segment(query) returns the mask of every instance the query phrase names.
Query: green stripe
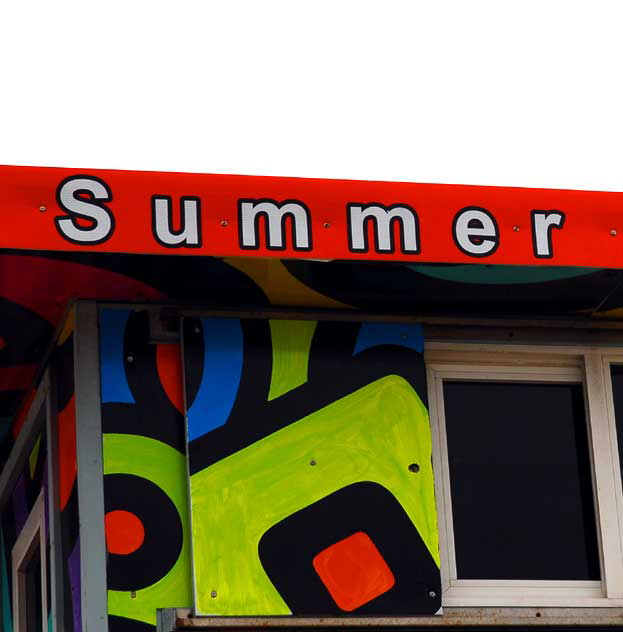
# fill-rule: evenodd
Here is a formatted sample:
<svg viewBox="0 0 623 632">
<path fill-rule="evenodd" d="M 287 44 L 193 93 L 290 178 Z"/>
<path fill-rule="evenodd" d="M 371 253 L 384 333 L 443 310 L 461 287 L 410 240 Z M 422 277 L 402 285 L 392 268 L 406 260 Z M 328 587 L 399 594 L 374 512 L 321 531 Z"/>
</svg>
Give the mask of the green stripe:
<svg viewBox="0 0 623 632">
<path fill-rule="evenodd" d="M 587 275 L 602 270 L 598 268 L 566 267 L 494 265 L 471 264 L 465 265 L 437 265 L 431 266 L 410 264 L 405 266 L 423 275 L 443 280 L 455 282 L 487 285 L 492 284 L 523 284 L 540 283 L 561 280 Z"/>
<path fill-rule="evenodd" d="M 311 344 L 317 323 L 317 321 L 270 320 L 270 325 L 272 344 L 272 373 L 268 400 L 271 401 L 305 383 L 308 378 L 308 361 Z"/>
</svg>

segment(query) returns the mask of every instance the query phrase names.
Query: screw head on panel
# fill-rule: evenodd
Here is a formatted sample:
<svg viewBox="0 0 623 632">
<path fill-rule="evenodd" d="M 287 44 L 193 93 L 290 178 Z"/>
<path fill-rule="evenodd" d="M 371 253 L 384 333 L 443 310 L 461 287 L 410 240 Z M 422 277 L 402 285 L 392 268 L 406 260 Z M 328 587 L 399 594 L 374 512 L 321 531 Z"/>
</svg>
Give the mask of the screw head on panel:
<svg viewBox="0 0 623 632">
<path fill-rule="evenodd" d="M 224 227 L 228 226 L 229 224 L 228 220 L 221 220 L 220 225 Z"/>
<path fill-rule="evenodd" d="M 429 591 L 429 593 L 428 593 L 430 598 L 435 598 L 437 596 L 435 591 Z"/>
<path fill-rule="evenodd" d="M 420 471 L 420 467 L 419 464 L 415 463 L 413 463 L 408 466 L 409 471 L 413 473 L 417 473 Z"/>
<path fill-rule="evenodd" d="M 616 236 L 617 234 L 617 230 L 615 229 L 611 229 L 610 232 L 611 236 Z"/>
<path fill-rule="evenodd" d="M 212 590 L 210 594 L 211 598 L 216 598 L 217 596 L 217 592 L 216 590 Z"/>
<path fill-rule="evenodd" d="M 47 206 L 43 205 L 42 204 L 39 208 L 40 213 L 41 212 L 45 212 L 47 210 Z"/>
<path fill-rule="evenodd" d="M 130 355 L 128 356 L 127 357 L 127 362 L 129 363 L 133 363 L 134 359 L 134 356 Z"/>
<path fill-rule="evenodd" d="M 310 466 L 315 466 L 317 463 L 315 459 L 313 458 L 309 461 Z"/>
</svg>

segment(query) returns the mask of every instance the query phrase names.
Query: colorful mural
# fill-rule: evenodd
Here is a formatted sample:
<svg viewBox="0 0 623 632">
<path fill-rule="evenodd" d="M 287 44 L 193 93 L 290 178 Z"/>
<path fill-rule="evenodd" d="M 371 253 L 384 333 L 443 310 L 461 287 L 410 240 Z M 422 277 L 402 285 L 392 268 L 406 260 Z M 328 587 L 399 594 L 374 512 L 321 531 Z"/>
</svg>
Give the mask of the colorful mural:
<svg viewBox="0 0 623 632">
<path fill-rule="evenodd" d="M 19 428 L 12 421 L 69 301 L 77 297 L 103 300 L 168 301 L 224 307 L 259 307 L 272 305 L 318 308 L 354 308 L 411 313 L 492 314 L 568 314 L 620 318 L 623 306 L 623 272 L 616 270 L 585 268 L 562 268 L 474 265 L 423 265 L 357 261 L 283 261 L 276 259 L 219 259 L 189 256 L 171 257 L 97 253 L 56 253 L 1 250 L 0 255 L 0 461 L 4 460 Z"/>
<path fill-rule="evenodd" d="M 141 632 L 155 629 L 156 609 L 167 607 L 188 607 L 192 605 L 188 497 L 184 435 L 181 354 L 180 344 L 151 344 L 149 340 L 149 321 L 146 313 L 121 310 L 103 310 L 100 316 L 101 387 L 104 470 L 104 480 L 109 626 L 110 632 Z"/>
<path fill-rule="evenodd" d="M 30 386 L 68 302 L 77 297 L 110 300 L 177 303 L 218 307 L 255 307 L 284 306 L 422 313 L 526 315 L 533 314 L 620 318 L 623 302 L 622 272 L 602 269 L 405 264 L 170 257 L 109 254 L 1 252 L 0 260 L 0 462 L 5 460 L 26 416 L 15 411 L 26 411 L 35 393 Z M 154 454 L 172 470 L 184 471 L 184 440 L 181 429 L 183 398 L 178 376 L 180 354 L 175 345 L 147 344 L 147 316 L 133 313 L 114 331 L 124 342 L 116 347 L 116 370 L 127 383 L 107 391 L 103 404 L 108 534 L 126 529 L 134 543 L 112 538 L 109 558 L 110 578 L 125 577 L 123 562 L 151 543 L 144 525 L 149 519 L 145 507 L 123 508 L 123 490 L 140 484 L 142 496 L 152 498 L 182 535 L 166 544 L 171 547 L 160 568 L 153 568 L 128 589 L 128 583 L 111 581 L 109 599 L 112 624 L 119 630 L 153 629 L 153 607 L 162 588 L 174 584 L 175 606 L 190 605 L 188 516 L 180 481 L 159 479 L 144 460 L 124 458 L 130 448 L 138 454 Z M 271 321 L 258 333 L 245 323 L 227 333 L 230 344 L 225 374 L 216 369 L 210 388 L 199 390 L 202 369 L 189 374 L 188 393 L 197 379 L 196 410 L 218 392 L 220 404 L 191 432 L 191 454 L 197 455 L 206 435 L 217 442 L 214 450 L 197 458 L 194 476 L 215 466 L 209 475 L 230 477 L 220 460 L 249 458 L 251 444 L 272 445 L 278 432 L 282 438 L 303 420 L 320 429 L 324 427 L 323 414 L 349 394 L 332 390 L 325 382 L 345 380 L 346 371 L 319 362 L 318 343 L 323 339 L 324 323 Z M 75 453 L 75 416 L 73 394 L 73 346 L 70 321 L 61 335 L 54 357 L 58 372 L 60 498 L 67 626 L 80 627 L 79 545 Z M 259 401 L 270 410 L 253 418 L 274 421 L 249 426 L 234 439 L 225 440 L 242 400 Z M 319 393 L 316 407 L 303 407 L 294 395 L 309 389 L 322 373 L 325 377 L 324 391 L 335 393 L 332 400 Z M 388 379 L 378 387 L 401 390 L 390 378 L 393 368 L 361 380 L 358 388 L 366 388 L 366 403 L 382 396 L 383 388 L 373 394 L 372 381 Z M 295 612 L 321 607 L 280 594 L 279 608 Z M 331 609 L 358 602 L 341 599 L 328 579 L 323 588 L 331 597 Z M 15 536 L 6 524 L 3 534 L 5 557 Z M 335 341 L 334 351 L 341 359 L 358 357 Z M 195 367 L 218 365 L 224 358 L 203 356 Z M 243 379 L 251 365 L 262 378 L 252 385 Z M 225 602 L 223 597 L 210 598 L 208 611 Z M 362 538 L 354 538 L 348 546 L 364 546 Z M 426 546 L 430 543 L 420 525 L 416 524 Z M 310 492 L 306 506 L 315 506 L 317 501 Z M 402 507 L 402 491 L 391 491 Z M 270 520 L 264 525 L 267 535 L 274 532 Z M 324 493 L 328 499 L 345 487 Z M 314 570 L 325 568 L 320 557 Z M 304 509 L 288 508 L 295 516 Z M 380 576 L 389 577 L 377 563 Z"/>
<path fill-rule="evenodd" d="M 183 322 L 195 599 L 197 613 L 222 615 L 433 614 L 441 605 L 438 544 L 431 458 L 431 440 L 427 409 L 422 330 L 419 326 L 275 320 L 188 319 Z"/>
<path fill-rule="evenodd" d="M 194 524 L 194 566 L 199 610 L 216 614 L 361 613 L 432 613 L 440 607 L 439 565 L 421 331 L 419 327 L 297 321 L 187 320 L 184 328 L 190 465 Z M 111 632 L 154 630 L 156 608 L 192 606 L 190 531 L 184 431 L 181 350 L 177 344 L 150 343 L 148 316 L 143 312 L 107 309 L 100 314 L 101 379 L 109 622 Z M 210 566 L 215 558 L 220 559 L 218 572 L 210 569 L 205 603 L 199 601 L 203 561 Z M 359 574 L 360 583 L 339 579 L 345 570 Z M 347 570 L 354 553 L 367 567 Z M 224 503 L 233 485 L 237 501 Z M 218 576 L 235 567 L 235 577 Z"/>
</svg>

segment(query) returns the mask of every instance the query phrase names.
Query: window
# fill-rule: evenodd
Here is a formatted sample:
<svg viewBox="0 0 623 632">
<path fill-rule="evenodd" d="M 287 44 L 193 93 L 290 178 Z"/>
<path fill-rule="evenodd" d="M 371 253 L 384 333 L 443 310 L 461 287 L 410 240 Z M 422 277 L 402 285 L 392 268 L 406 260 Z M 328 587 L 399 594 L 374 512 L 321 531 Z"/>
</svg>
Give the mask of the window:
<svg viewBox="0 0 623 632">
<path fill-rule="evenodd" d="M 13 588 L 13 604 L 14 632 L 46 632 L 48 628 L 47 614 L 46 541 L 44 518 L 44 501 L 42 490 L 12 550 Z"/>
<path fill-rule="evenodd" d="M 520 607 L 623 606 L 622 498 L 616 419 L 623 441 L 623 355 L 618 366 L 602 352 L 586 348 L 482 345 L 430 342 L 427 363 L 441 553 L 444 606 Z"/>
</svg>

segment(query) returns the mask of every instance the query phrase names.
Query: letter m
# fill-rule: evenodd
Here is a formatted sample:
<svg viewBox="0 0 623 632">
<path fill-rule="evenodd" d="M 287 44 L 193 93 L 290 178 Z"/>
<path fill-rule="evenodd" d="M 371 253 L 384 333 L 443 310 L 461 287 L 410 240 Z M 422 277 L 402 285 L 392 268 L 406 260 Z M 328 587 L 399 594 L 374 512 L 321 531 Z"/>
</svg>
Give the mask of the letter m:
<svg viewBox="0 0 623 632">
<path fill-rule="evenodd" d="M 264 219 L 266 240 L 266 248 L 273 250 L 284 250 L 286 246 L 286 223 L 290 219 L 291 227 L 292 249 L 307 251 L 312 249 L 312 243 L 310 215 L 308 209 L 301 202 L 293 200 L 287 200 L 280 204 L 272 200 L 254 200 L 240 199 L 239 204 L 239 229 L 240 247 L 244 249 L 258 249 L 259 245 L 260 219 Z"/>
<path fill-rule="evenodd" d="M 388 208 L 378 204 L 361 205 L 357 204 L 347 204 L 349 244 L 351 252 L 369 252 L 368 235 L 368 225 L 372 222 L 375 247 L 375 251 L 379 253 L 391 253 L 395 251 L 394 224 L 398 224 L 400 234 L 401 252 L 407 254 L 419 254 L 419 228 L 417 215 L 413 209 L 405 205 L 394 205 Z"/>
</svg>

